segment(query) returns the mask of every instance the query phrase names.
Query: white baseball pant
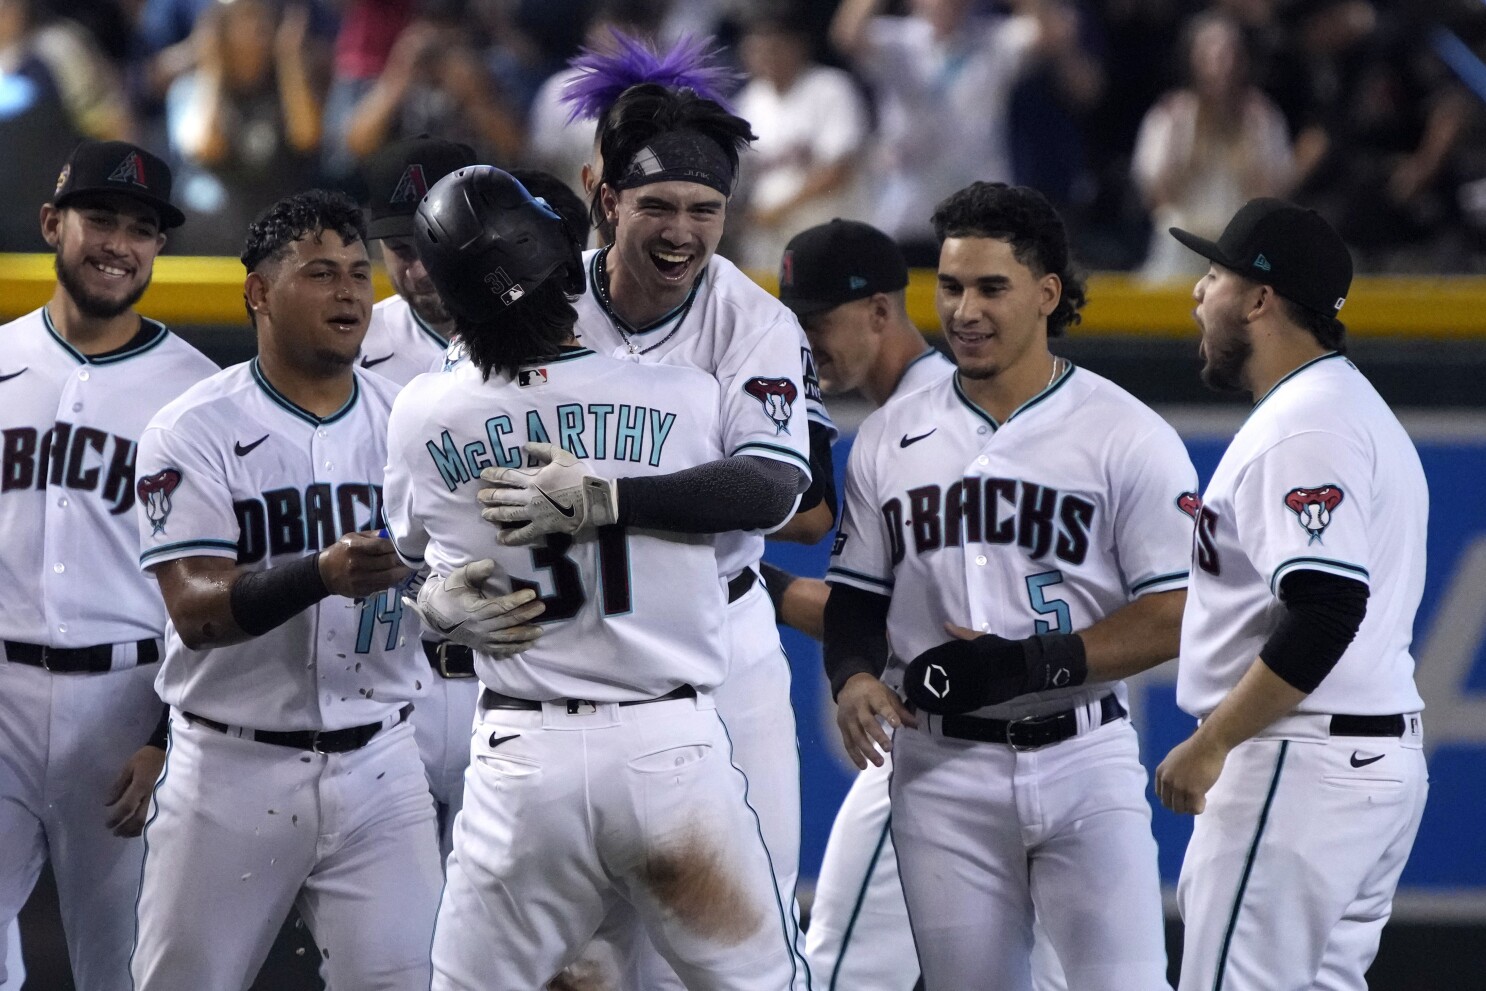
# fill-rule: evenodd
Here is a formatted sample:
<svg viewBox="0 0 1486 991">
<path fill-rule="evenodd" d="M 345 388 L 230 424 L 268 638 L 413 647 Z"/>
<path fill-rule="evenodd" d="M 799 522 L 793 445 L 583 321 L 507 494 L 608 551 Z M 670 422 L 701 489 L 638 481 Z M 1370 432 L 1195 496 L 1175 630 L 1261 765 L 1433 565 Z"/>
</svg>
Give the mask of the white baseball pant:
<svg viewBox="0 0 1486 991">
<path fill-rule="evenodd" d="M 46 858 L 51 859 L 75 985 L 81 991 L 114 991 L 128 987 L 128 966 L 143 845 L 140 840 L 115 837 L 105 825 L 105 796 L 128 758 L 150 738 L 162 706 L 153 689 L 156 664 L 97 674 L 59 674 L 14 662 L 0 662 L 0 838 L 0 920 L 13 920 L 31 893 Z"/>
<path fill-rule="evenodd" d="M 793 970 L 789 927 L 779 905 L 756 816 L 747 801 L 755 792 L 731 758 L 728 736 L 709 698 L 701 697 L 628 705 L 547 703 L 540 708 L 483 710 L 477 729 L 433 944 L 434 991 L 534 991 L 574 959 L 620 901 L 632 907 L 660 953 L 692 991 L 787 991 Z"/>
<path fill-rule="evenodd" d="M 453 822 L 462 806 L 465 771 L 469 760 L 472 729 L 480 686 L 476 678 L 447 679 L 430 670 L 431 682 L 425 695 L 418 698 L 414 712 L 410 719 L 430 790 L 437 805 L 441 858 L 446 858 L 452 846 Z"/>
<path fill-rule="evenodd" d="M 250 987 L 292 905 L 297 905 L 322 954 L 321 970 L 329 987 L 373 991 L 426 991 L 430 978 L 429 947 L 441 880 L 432 803 L 411 728 L 405 724 L 385 728 L 360 749 L 338 754 L 319 754 L 218 732 L 172 711 L 170 748 L 145 834 L 146 851 L 138 908 L 138 936 L 132 964 L 135 991 L 194 991 Z"/>
<path fill-rule="evenodd" d="M 895 765 L 891 783 L 892 827 L 908 909 L 927 991 L 956 991 L 977 986 L 1019 991 L 1030 989 L 1035 906 L 1065 972 L 1069 987 L 1081 991 L 1167 991 L 1166 956 L 1156 852 L 1135 731 L 1125 717 L 1100 726 L 1097 701 L 1079 713 L 1080 735 L 1040 749 L 1019 752 L 1006 745 L 947 739 L 937 733 L 938 720 L 920 713 L 920 730 L 902 729 L 894 734 Z"/>
<path fill-rule="evenodd" d="M 1419 716 L 1412 713 L 1413 729 L 1400 738 L 1325 736 L 1323 716 L 1291 716 L 1284 721 L 1290 730 L 1314 729 L 1310 739 L 1255 738 L 1232 750 L 1194 825 L 1178 885 L 1178 903 L 1185 925 L 1180 991 L 1366 991 L 1365 974 L 1377 951 L 1381 932 L 1390 915 L 1392 899 L 1421 821 L 1429 786 Z"/>
</svg>

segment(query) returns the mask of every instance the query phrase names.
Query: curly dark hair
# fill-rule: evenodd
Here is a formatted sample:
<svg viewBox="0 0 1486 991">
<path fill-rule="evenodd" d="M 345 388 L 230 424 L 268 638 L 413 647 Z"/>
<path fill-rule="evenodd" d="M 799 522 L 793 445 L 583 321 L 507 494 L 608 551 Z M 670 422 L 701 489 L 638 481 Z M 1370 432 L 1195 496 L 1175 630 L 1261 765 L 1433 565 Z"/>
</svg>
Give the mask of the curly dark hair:
<svg viewBox="0 0 1486 991">
<path fill-rule="evenodd" d="M 366 241 L 365 221 L 361 209 L 343 193 L 319 189 L 312 189 L 284 197 L 260 213 L 248 229 L 240 259 L 249 273 L 258 271 L 263 264 L 280 262 L 289 252 L 291 244 L 309 233 L 318 237 L 326 230 L 335 231 L 346 245 L 354 241 Z M 256 316 L 244 295 L 244 301 L 250 324 L 256 328 Z"/>
<path fill-rule="evenodd" d="M 563 290 L 560 278 L 548 278 L 525 296 L 499 311 L 492 320 L 472 321 L 456 316 L 456 335 L 465 347 L 472 362 L 487 381 L 494 370 L 512 378 L 520 367 L 558 355 L 563 345 L 571 340 L 578 313 Z"/>
<path fill-rule="evenodd" d="M 360 208 L 343 193 L 320 189 L 312 189 L 285 197 L 263 211 L 249 227 L 240 259 L 249 273 L 257 270 L 264 261 L 280 261 L 287 253 L 291 244 L 308 234 L 318 235 L 327 230 L 334 231 L 348 244 L 356 240 L 366 241 L 365 222 Z"/>
<path fill-rule="evenodd" d="M 936 238 L 941 245 L 948 238 L 977 237 L 1009 241 L 1015 258 L 1040 278 L 1048 274 L 1056 274 L 1063 285 L 1059 303 L 1047 319 L 1048 337 L 1059 336 L 1082 319 L 1078 311 L 1086 304 L 1086 289 L 1083 275 L 1073 265 L 1063 222 L 1049 201 L 1036 189 L 997 182 L 978 181 L 946 197 L 936 206 L 932 219 Z"/>
<path fill-rule="evenodd" d="M 689 89 L 673 89 L 654 83 L 643 83 L 631 87 L 622 93 L 599 124 L 598 142 L 603 164 L 600 184 L 590 201 L 590 214 L 596 227 L 603 221 L 599 189 L 605 184 L 615 188 L 636 156 L 656 135 L 681 130 L 695 131 L 714 141 L 722 150 L 735 177 L 737 172 L 740 154 L 756 137 L 747 121 L 729 112 L 715 101 L 701 97 Z"/>
</svg>

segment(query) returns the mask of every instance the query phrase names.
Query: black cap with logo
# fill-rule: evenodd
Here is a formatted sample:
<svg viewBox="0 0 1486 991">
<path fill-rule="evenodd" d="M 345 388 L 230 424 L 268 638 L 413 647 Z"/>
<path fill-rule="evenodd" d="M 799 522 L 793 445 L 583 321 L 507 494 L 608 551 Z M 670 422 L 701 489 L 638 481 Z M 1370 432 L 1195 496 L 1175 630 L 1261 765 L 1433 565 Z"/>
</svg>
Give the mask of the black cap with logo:
<svg viewBox="0 0 1486 991">
<path fill-rule="evenodd" d="M 185 220 L 184 214 L 169 201 L 172 183 L 171 171 L 163 160 L 143 149 L 127 142 L 85 140 L 77 146 L 60 173 L 50 203 L 58 208 L 81 196 L 92 194 L 120 194 L 139 201 L 156 210 L 162 230 L 180 226 Z"/>
<path fill-rule="evenodd" d="M 904 289 L 908 283 L 908 271 L 901 249 L 888 235 L 865 223 L 849 220 L 835 219 L 827 223 L 805 230 L 791 240 L 784 251 L 780 271 L 780 299 L 798 316 L 803 317 L 881 292 L 894 292 Z"/>
<path fill-rule="evenodd" d="M 476 152 L 468 145 L 425 135 L 389 144 L 370 156 L 363 165 L 362 174 L 367 190 L 367 235 L 370 240 L 391 237 L 412 237 L 414 233 L 413 217 L 421 200 L 440 179 L 463 168 L 477 164 Z"/>
<path fill-rule="evenodd" d="M 1334 317 L 1343 306 L 1352 279 L 1353 263 L 1349 252 L 1337 231 L 1318 213 L 1280 199 L 1260 198 L 1249 201 L 1235 214 L 1215 243 L 1176 227 L 1168 230 L 1177 240 L 1199 254 L 1254 281 L 1272 286 L 1278 293 L 1316 313 Z"/>
</svg>

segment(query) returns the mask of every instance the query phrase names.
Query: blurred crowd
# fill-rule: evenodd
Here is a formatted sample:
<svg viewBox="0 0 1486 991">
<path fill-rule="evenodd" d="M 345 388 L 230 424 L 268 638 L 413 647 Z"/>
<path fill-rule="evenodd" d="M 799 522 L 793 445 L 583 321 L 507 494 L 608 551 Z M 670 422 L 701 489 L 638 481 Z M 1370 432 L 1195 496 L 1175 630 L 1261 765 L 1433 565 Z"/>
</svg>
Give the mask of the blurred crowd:
<svg viewBox="0 0 1486 991">
<path fill-rule="evenodd" d="M 1172 224 L 1211 236 L 1251 196 L 1280 195 L 1317 208 L 1344 234 L 1363 272 L 1486 272 L 1486 62 L 1486 6 L 1474 0 L 1179 0 L 418 0 L 0 0 L 0 251 L 43 250 L 35 216 L 78 137 L 134 139 L 171 161 L 188 223 L 171 237 L 170 252 L 237 255 L 244 228 L 263 207 L 291 191 L 318 184 L 356 192 L 358 163 L 389 140 L 426 133 L 469 143 L 490 164 L 548 169 L 581 191 L 581 168 L 592 152 L 592 123 L 571 124 L 560 99 L 569 60 L 582 46 L 603 46 L 613 28 L 665 45 L 684 35 L 713 37 L 736 75 L 735 107 L 758 134 L 733 205 L 724 251 L 744 265 L 771 270 L 791 234 L 835 216 L 867 220 L 895 235 L 915 263 L 933 262 L 928 218 L 937 199 L 977 178 L 1037 186 L 1065 213 L 1083 264 L 1164 279 L 1190 276 L 1195 257 L 1161 234 Z"/>
</svg>

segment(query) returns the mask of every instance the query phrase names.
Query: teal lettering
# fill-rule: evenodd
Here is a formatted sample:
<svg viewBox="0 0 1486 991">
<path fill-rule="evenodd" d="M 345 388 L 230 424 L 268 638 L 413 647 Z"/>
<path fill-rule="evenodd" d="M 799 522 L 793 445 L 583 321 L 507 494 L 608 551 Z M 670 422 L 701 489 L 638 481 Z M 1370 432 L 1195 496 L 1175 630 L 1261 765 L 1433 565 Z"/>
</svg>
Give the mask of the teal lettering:
<svg viewBox="0 0 1486 991">
<path fill-rule="evenodd" d="M 608 420 L 614 409 L 613 404 L 589 404 L 588 410 L 593 419 L 594 425 L 594 448 L 593 457 L 599 459 L 607 458 L 607 436 Z"/>
<path fill-rule="evenodd" d="M 663 446 L 676 419 L 676 414 L 672 413 L 661 414 L 659 410 L 650 408 L 650 431 L 651 449 L 649 464 L 653 467 L 660 467 Z"/>
<path fill-rule="evenodd" d="M 463 449 L 464 458 L 468 465 L 468 471 L 471 476 L 477 475 L 484 468 L 490 466 L 490 461 L 485 456 L 485 442 L 475 441 L 465 445 Z"/>
<path fill-rule="evenodd" d="M 526 423 L 528 440 L 532 442 L 550 443 L 549 435 L 537 410 L 529 410 L 526 416 Z"/>
<path fill-rule="evenodd" d="M 470 480 L 470 476 L 458 449 L 449 432 L 444 430 L 440 439 L 441 446 L 436 446 L 433 441 L 426 442 L 426 446 L 448 490 L 455 491 L 459 484 Z"/>
<path fill-rule="evenodd" d="M 522 463 L 520 450 L 515 446 L 506 444 L 505 435 L 512 433 L 512 423 L 509 416 L 501 415 L 487 420 L 485 426 L 493 457 L 498 466 L 504 468 L 520 468 Z"/>
<path fill-rule="evenodd" d="M 589 455 L 582 439 L 584 427 L 584 410 L 581 404 L 565 404 L 557 408 L 559 424 L 559 446 L 567 450 L 579 459 L 587 459 Z"/>
<path fill-rule="evenodd" d="M 633 407 L 625 403 L 619 407 L 617 428 L 614 445 L 614 460 L 641 461 L 647 412 L 646 407 Z"/>
</svg>

